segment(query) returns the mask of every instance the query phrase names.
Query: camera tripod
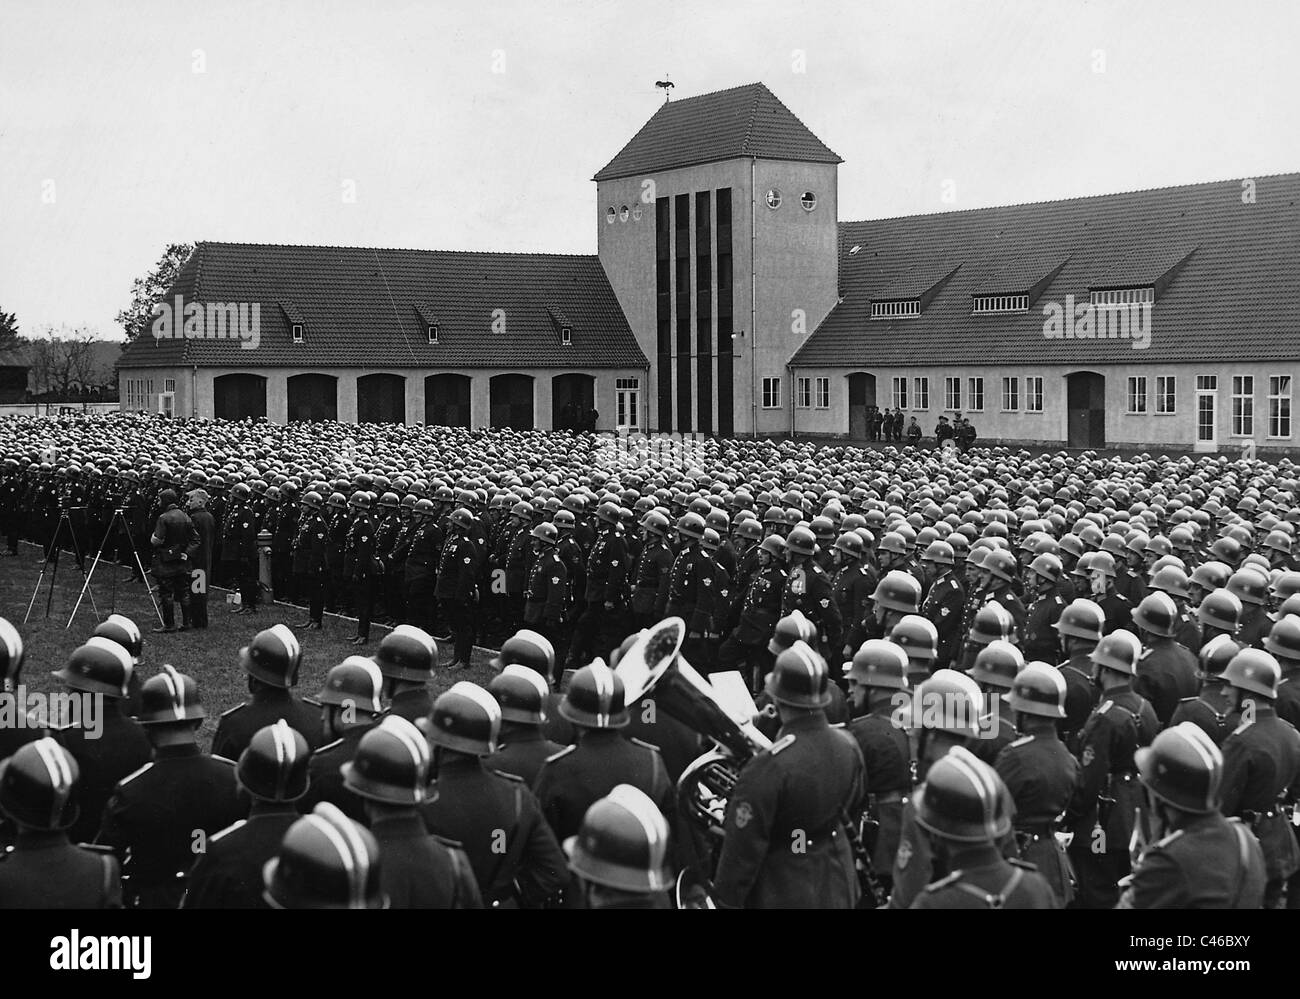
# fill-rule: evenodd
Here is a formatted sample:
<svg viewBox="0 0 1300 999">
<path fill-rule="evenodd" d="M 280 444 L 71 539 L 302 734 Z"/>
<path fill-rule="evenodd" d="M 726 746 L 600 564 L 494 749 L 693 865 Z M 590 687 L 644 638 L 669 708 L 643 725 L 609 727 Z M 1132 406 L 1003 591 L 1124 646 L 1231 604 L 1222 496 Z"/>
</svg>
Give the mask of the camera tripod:
<svg viewBox="0 0 1300 999">
<path fill-rule="evenodd" d="M 59 542 L 65 528 L 72 543 L 72 548 L 79 568 L 88 583 L 88 578 L 84 565 L 83 557 L 69 515 L 70 509 L 85 510 L 84 506 L 61 510 L 59 520 L 49 544 L 43 564 L 23 621 L 25 625 L 29 618 L 37 596 L 44 580 L 47 568 L 52 564 L 53 568 L 50 578 L 44 617 L 48 618 L 51 610 L 53 592 L 57 576 L 61 549 Z M 98 612 L 92 593 L 91 602 L 97 616 Z"/>
<path fill-rule="evenodd" d="M 114 538 L 114 529 L 117 528 L 125 538 L 142 580 L 145 585 L 159 622 L 164 622 L 154 594 L 154 588 L 150 584 L 124 516 L 124 508 L 116 507 L 114 511 L 89 572 L 85 574 L 85 583 L 64 629 L 70 627 L 84 597 L 89 590 L 91 579 L 111 538 Z M 116 574 L 111 574 L 110 614 L 115 611 L 117 580 Z M 92 607 L 98 617 L 98 609 L 94 605 L 93 592 L 91 594 Z"/>
</svg>

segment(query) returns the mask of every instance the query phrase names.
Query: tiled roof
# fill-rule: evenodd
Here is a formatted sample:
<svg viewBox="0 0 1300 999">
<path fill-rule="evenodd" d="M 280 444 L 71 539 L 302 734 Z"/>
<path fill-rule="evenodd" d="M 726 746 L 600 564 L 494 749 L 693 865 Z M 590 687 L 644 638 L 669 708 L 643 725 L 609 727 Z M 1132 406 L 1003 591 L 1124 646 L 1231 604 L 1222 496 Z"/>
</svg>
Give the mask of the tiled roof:
<svg viewBox="0 0 1300 999">
<path fill-rule="evenodd" d="M 602 170 L 593 179 L 598 181 L 744 157 L 808 162 L 839 163 L 843 160 L 820 141 L 764 84 L 757 83 L 665 103 Z"/>
<path fill-rule="evenodd" d="M 267 245 L 201 242 L 183 267 L 169 299 L 181 293 L 187 301 L 260 303 L 260 343 L 256 349 L 243 349 L 237 339 L 160 339 L 147 334 L 125 350 L 123 367 L 186 365 L 405 368 L 535 367 L 642 368 L 647 364 L 596 256 Z M 560 350 L 560 336 L 551 316 L 558 309 L 572 328 L 572 345 Z M 287 315 L 301 315 L 305 342 L 292 344 Z M 439 324 L 439 344 L 431 345 L 419 318 L 427 314 Z M 494 316 L 505 325 L 494 330 Z"/>
<path fill-rule="evenodd" d="M 940 357 L 953 364 L 1191 363 L 1207 358 L 1293 361 L 1300 356 L 1300 173 L 1255 178 L 1255 203 L 1243 203 L 1243 182 L 1234 180 L 1061 201 L 840 224 L 840 302 L 794 356 L 793 365 L 872 368 L 915 365 Z M 1152 283 L 1183 261 L 1153 307 L 1150 347 L 1135 351 L 1130 340 L 1046 339 L 1043 308 L 1072 294 L 1076 303 L 1088 301 L 1089 287 L 1114 280 Z M 913 270 L 932 272 L 936 259 L 963 265 L 917 319 L 870 320 L 870 300 L 905 284 Z M 972 315 L 972 295 L 991 290 L 983 286 L 994 274 L 1019 275 L 1022 282 L 1044 274 L 1062 260 L 1066 261 L 1027 314 Z"/>
</svg>

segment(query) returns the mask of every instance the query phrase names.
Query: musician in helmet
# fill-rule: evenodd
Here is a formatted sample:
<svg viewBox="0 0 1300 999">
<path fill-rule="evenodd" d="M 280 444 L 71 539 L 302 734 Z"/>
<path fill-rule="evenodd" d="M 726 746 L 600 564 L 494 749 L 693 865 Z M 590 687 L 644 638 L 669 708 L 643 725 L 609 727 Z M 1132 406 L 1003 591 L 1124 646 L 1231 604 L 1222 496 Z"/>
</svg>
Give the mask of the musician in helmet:
<svg viewBox="0 0 1300 999">
<path fill-rule="evenodd" d="M 240 650 L 240 661 L 246 672 L 250 699 L 222 713 L 212 745 L 212 752 L 227 759 L 238 760 L 256 732 L 282 718 L 303 735 L 312 750 L 320 744 L 319 713 L 293 694 L 301 662 L 301 646 L 292 631 L 282 623 L 257 633 L 249 645 Z"/>
<path fill-rule="evenodd" d="M 485 761 L 491 769 L 520 777 L 528 787 L 532 786 L 545 760 L 562 750 L 563 746 L 546 738 L 542 728 L 547 716 L 547 704 L 550 692 L 547 682 L 541 673 L 525 665 L 509 664 L 490 681 L 487 690 L 497 701 L 501 711 L 501 725 L 497 750 Z"/>
<path fill-rule="evenodd" d="M 569 867 L 577 879 L 587 908 L 665 909 L 670 907 L 667 893 L 671 884 L 671 873 L 667 863 L 670 845 L 668 825 L 655 803 L 640 790 L 630 785 L 620 784 L 588 808 L 577 834 L 564 840 L 564 849 L 569 857 Z"/>
<path fill-rule="evenodd" d="M 720 908 L 852 908 L 859 902 L 860 888 L 845 823 L 860 812 L 865 799 L 863 756 L 851 734 L 829 725 L 824 710 L 830 702 L 828 669 L 821 655 L 801 640 L 779 655 L 766 686 L 781 719 L 781 728 L 772 747 L 758 754 L 742 770 L 728 801 L 724 825 L 724 840 L 714 881 L 714 894 Z"/>
</svg>

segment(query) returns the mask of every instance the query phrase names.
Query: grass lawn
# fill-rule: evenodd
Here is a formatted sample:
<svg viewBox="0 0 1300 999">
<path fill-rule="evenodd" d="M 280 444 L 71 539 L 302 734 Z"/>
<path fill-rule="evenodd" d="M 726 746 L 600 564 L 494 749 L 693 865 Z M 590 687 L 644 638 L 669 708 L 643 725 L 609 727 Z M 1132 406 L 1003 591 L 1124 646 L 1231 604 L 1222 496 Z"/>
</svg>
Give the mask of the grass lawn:
<svg viewBox="0 0 1300 999">
<path fill-rule="evenodd" d="M 52 576 L 48 568 L 27 624 L 21 623 L 40 573 L 40 548 L 23 543 L 17 557 L 0 559 L 0 614 L 16 626 L 26 643 L 22 682 L 30 691 L 47 692 L 62 686 L 50 675 L 92 632 L 97 622 L 114 611 L 132 617 L 144 634 L 142 673 L 144 680 L 158 672 L 164 662 L 195 678 L 208 716 L 200 733 L 205 749 L 215 731 L 217 716 L 247 698 L 246 675 L 239 665 L 239 650 L 258 631 L 283 622 L 291 627 L 306 618 L 305 610 L 285 604 L 262 604 L 256 616 L 234 616 L 225 601 L 227 591 L 215 588 L 209 595 L 209 627 L 205 630 L 153 635 L 150 629 L 160 624 L 143 585 L 128 583 L 129 570 L 104 562 L 95 570 L 91 586 L 100 616 L 96 617 L 87 593 L 70 628 L 65 628 L 84 581 L 69 555 L 61 556 L 48 617 L 44 613 Z M 370 644 L 358 647 L 347 644 L 355 634 L 355 620 L 326 614 L 322 631 L 294 631 L 304 649 L 298 691 L 303 697 L 315 695 L 329 669 L 351 654 L 373 655 L 388 629 L 372 624 Z M 486 685 L 491 675 L 488 650 L 475 648 L 470 669 L 453 672 L 437 671 L 432 686 L 437 693 L 464 679 Z M 438 644 L 441 661 L 451 659 L 450 642 Z M 115 607 L 112 603 L 112 574 L 117 576 Z"/>
</svg>

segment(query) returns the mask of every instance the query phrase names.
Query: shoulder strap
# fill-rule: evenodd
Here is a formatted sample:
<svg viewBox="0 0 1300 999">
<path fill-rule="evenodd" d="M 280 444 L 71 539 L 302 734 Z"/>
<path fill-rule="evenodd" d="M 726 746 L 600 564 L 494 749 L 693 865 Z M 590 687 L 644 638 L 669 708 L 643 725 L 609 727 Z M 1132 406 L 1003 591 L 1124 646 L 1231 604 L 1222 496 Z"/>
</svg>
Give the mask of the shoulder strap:
<svg viewBox="0 0 1300 999">
<path fill-rule="evenodd" d="M 1024 875 L 1024 869 L 1014 866 L 1012 874 L 999 893 L 995 895 L 989 894 L 981 889 L 963 882 L 956 885 L 955 887 L 970 894 L 984 902 L 989 909 L 1003 909 L 1007 900 L 1011 897 Z"/>
</svg>

